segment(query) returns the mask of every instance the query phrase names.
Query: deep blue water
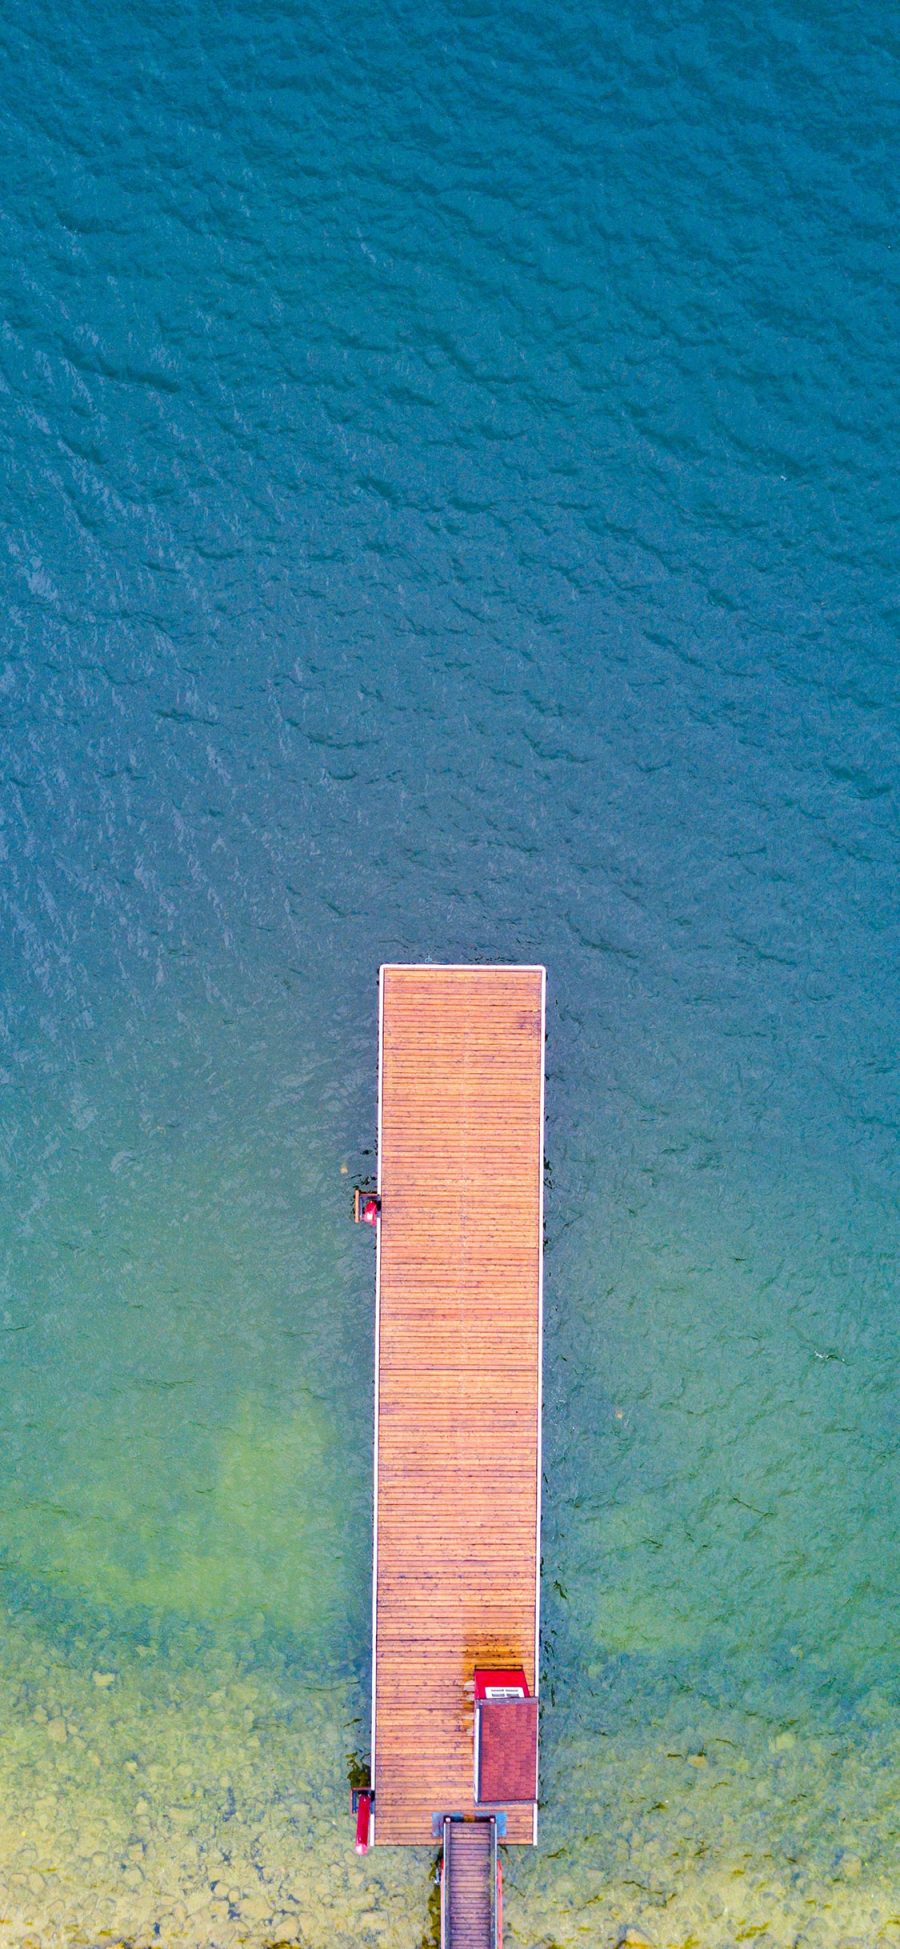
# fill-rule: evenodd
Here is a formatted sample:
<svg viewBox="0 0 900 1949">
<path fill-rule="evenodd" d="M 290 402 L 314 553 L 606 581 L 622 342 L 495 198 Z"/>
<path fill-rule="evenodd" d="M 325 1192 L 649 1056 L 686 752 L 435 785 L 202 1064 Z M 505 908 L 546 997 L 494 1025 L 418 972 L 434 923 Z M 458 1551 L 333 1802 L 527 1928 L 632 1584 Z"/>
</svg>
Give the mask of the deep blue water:
<svg viewBox="0 0 900 1949">
<path fill-rule="evenodd" d="M 345 1809 L 347 1754 L 366 1745 L 373 1267 L 347 1221 L 347 1183 L 372 1165 L 376 970 L 381 959 L 540 959 L 549 969 L 543 1845 L 508 1865 L 507 1938 L 515 1945 L 615 1944 L 629 1924 L 659 1946 L 888 1942 L 896 1351 L 896 628 L 897 46 L 887 17 L 861 5 L 446 6 L 50 5 L 11 3 L 0 26 L 3 265 L 2 1233 L 0 1943 L 74 1946 L 110 1930 L 137 1944 L 420 1944 L 430 1863 L 419 1854 L 355 1861 Z"/>
</svg>

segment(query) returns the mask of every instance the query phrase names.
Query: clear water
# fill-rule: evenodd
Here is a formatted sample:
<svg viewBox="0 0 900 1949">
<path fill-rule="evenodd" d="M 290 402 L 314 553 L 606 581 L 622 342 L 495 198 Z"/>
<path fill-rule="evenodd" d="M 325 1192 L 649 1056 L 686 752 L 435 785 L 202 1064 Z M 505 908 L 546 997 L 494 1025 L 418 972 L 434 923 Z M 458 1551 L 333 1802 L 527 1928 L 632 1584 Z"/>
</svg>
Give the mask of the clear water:
<svg viewBox="0 0 900 1949">
<path fill-rule="evenodd" d="M 892 156 L 897 70 L 886 13 L 859 5 L 470 6 L 72 5 L 13 0 L 0 25 L 4 173 L 3 1154 L 0 1745 L 0 1945 L 365 1945 L 417 1949 L 428 1926 L 429 1854 L 354 1856 L 345 1799 L 348 1756 L 367 1743 L 372 1258 L 348 1220 L 348 1184 L 372 1164 L 376 969 L 381 958 L 539 958 L 550 968 L 542 1845 L 507 1865 L 509 1945 L 613 1945 L 631 1926 L 659 1946 L 887 1944 L 897 1924 L 890 1891 L 894 1214 L 896 681 L 888 535 L 898 496 L 890 366 L 897 326 Z"/>
</svg>

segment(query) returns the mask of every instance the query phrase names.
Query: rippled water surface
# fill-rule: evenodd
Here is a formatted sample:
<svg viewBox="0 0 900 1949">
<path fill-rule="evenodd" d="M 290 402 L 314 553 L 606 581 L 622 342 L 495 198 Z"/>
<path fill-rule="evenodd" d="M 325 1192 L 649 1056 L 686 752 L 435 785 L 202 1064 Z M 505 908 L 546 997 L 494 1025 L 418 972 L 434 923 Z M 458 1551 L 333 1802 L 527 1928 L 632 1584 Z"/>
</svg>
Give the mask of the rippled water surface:
<svg viewBox="0 0 900 1949">
<path fill-rule="evenodd" d="M 380 959 L 541 959 L 549 968 L 543 1844 L 507 1864 L 508 1949 L 616 1944 L 630 1926 L 660 1949 L 888 1943 L 891 1733 L 893 1218 L 896 682 L 888 535 L 898 504 L 891 365 L 896 336 L 895 55 L 880 8 L 790 5 L 326 6 L 11 2 L 0 25 L 3 164 L 3 1120 L 0 1450 L 0 1946 L 420 1945 L 428 1922 L 430 1854 L 354 1856 L 346 1807 L 347 1756 L 367 1746 L 372 1244 L 348 1226 L 348 1183 L 372 1166 L 376 971 Z"/>
</svg>

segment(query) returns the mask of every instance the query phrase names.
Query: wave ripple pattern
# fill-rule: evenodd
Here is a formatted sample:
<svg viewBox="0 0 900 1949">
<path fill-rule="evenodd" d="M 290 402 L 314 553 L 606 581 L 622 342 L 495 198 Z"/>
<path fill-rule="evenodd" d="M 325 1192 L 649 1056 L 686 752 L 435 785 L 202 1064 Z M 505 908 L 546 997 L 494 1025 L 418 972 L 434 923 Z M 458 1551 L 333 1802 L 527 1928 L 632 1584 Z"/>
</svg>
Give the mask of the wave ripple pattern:
<svg viewBox="0 0 900 1949">
<path fill-rule="evenodd" d="M 347 1762 L 368 1740 L 372 1257 L 348 1222 L 348 1185 L 373 1171 L 375 970 L 382 959 L 539 960 L 550 968 L 541 1849 L 507 1866 L 510 1940 L 552 1949 L 646 1941 L 660 1949 L 869 1949 L 888 1941 L 894 1535 L 897 661 L 889 537 L 897 517 L 895 51 L 885 10 L 785 0 L 493 7 L 230 0 L 128 6 L 12 0 L 0 22 L 4 270 L 0 1114 L 0 1949 L 419 1947 L 429 1904 L 428 1852 L 355 1861 L 346 1811 Z"/>
</svg>

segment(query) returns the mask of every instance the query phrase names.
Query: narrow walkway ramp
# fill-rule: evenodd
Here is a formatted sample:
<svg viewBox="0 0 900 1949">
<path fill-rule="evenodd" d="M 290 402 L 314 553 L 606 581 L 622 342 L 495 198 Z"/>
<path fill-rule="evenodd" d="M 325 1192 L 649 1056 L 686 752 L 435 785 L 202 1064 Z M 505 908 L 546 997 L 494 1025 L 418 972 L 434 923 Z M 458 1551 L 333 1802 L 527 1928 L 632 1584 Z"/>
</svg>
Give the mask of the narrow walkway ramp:
<svg viewBox="0 0 900 1949">
<path fill-rule="evenodd" d="M 470 1822 L 446 1820 L 443 1825 L 444 1854 L 443 1861 L 442 1949 L 497 1949 L 497 1843 L 495 1822 L 486 1818 Z"/>
</svg>

